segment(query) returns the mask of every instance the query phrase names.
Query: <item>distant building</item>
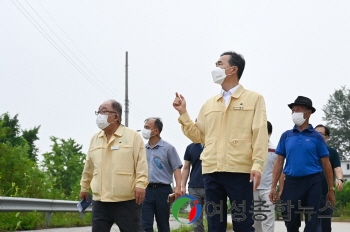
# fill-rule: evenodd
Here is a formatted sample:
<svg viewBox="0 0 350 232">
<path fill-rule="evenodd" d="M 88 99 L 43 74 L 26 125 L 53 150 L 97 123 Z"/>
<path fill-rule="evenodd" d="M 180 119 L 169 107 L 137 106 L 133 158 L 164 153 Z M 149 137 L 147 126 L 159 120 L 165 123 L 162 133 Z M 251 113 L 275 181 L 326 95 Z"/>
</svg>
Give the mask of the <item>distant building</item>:
<svg viewBox="0 0 350 232">
<path fill-rule="evenodd" d="M 341 166 L 343 173 L 344 179 L 347 179 L 347 181 L 350 181 L 350 160 L 342 160 L 341 162 Z"/>
</svg>

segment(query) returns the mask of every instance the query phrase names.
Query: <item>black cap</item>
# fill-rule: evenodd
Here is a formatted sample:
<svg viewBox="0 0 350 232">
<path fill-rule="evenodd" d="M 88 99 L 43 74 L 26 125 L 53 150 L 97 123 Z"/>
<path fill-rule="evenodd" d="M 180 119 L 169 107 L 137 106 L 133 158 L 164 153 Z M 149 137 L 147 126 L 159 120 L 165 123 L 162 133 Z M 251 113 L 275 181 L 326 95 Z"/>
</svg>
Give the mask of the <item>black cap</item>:
<svg viewBox="0 0 350 232">
<path fill-rule="evenodd" d="M 303 96 L 298 96 L 296 100 L 295 99 L 294 103 L 288 104 L 288 105 L 291 110 L 293 106 L 296 105 L 300 105 L 305 106 L 311 110 L 312 110 L 312 114 L 313 113 L 317 110 L 312 106 L 312 102 L 311 99 L 308 98 Z"/>
</svg>

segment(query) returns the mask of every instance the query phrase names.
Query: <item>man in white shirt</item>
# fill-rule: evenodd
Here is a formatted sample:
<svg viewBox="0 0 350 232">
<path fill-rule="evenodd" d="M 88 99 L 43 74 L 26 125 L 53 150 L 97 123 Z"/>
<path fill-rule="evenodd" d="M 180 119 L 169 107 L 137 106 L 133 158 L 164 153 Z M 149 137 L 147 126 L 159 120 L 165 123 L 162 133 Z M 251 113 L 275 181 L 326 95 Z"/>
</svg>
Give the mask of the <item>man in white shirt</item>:
<svg viewBox="0 0 350 232">
<path fill-rule="evenodd" d="M 269 212 L 262 212 L 266 216 L 261 216 L 255 219 L 254 222 L 255 232 L 274 232 L 274 224 L 275 220 L 274 215 L 275 212 L 273 203 L 270 201 L 269 196 L 270 191 L 272 182 L 272 175 L 273 167 L 278 155 L 275 152 L 275 147 L 270 141 L 270 137 L 272 133 L 272 124 L 267 120 L 267 126 L 269 141 L 268 148 L 268 152 L 266 164 L 263 172 L 261 177 L 261 181 L 256 191 L 253 192 L 254 196 L 254 205 L 262 205 L 262 207 L 258 207 L 258 209 L 265 210 L 269 210 Z M 284 176 L 282 173 L 279 183 L 279 196 L 283 189 Z"/>
</svg>

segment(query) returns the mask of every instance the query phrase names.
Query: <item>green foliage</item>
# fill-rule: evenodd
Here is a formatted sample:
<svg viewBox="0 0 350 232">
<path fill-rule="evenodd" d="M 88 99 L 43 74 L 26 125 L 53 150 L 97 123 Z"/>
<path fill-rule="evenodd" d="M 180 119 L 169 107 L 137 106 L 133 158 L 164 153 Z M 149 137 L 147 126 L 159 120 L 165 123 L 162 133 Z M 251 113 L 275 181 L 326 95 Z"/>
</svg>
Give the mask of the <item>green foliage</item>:
<svg viewBox="0 0 350 232">
<path fill-rule="evenodd" d="M 350 90 L 344 86 L 340 89 L 335 91 L 330 97 L 327 103 L 323 108 L 325 115 L 322 119 L 327 122 L 327 126 L 330 128 L 331 134 L 328 144 L 337 150 L 342 160 L 350 158 L 349 150 L 350 152 Z"/>
<path fill-rule="evenodd" d="M 0 116 L 0 127 L 4 130 L 0 139 L 0 143 L 7 143 L 11 145 L 11 146 L 15 146 L 21 144 L 22 146 L 22 142 L 20 138 L 20 127 L 18 118 L 18 114 L 16 114 L 12 119 L 9 114 L 10 113 L 6 113 Z"/>
<path fill-rule="evenodd" d="M 1 165 L 0 174 L 0 195 L 5 196 L 37 197 L 43 196 L 46 191 L 45 190 L 43 181 L 44 177 L 43 173 L 39 170 L 34 158 L 31 159 L 29 154 L 31 147 L 28 143 L 25 138 L 20 136 L 20 127 L 17 115 L 11 119 L 10 114 L 6 113 L 0 116 L 0 161 Z M 28 133 L 36 137 L 39 127 L 34 130 L 27 130 Z M 36 146 L 32 146 L 33 150 Z M 35 138 L 31 141 L 34 142 Z"/>
<path fill-rule="evenodd" d="M 65 140 L 63 139 L 59 139 L 53 136 L 50 138 L 53 143 L 51 152 L 44 153 L 43 167 L 45 172 L 48 176 L 51 183 L 54 191 L 59 191 L 61 194 L 61 199 L 76 199 L 79 192 L 79 185 L 82 171 L 84 166 L 85 154 L 81 150 L 83 146 L 78 144 L 72 139 Z"/>
<path fill-rule="evenodd" d="M 193 226 L 191 225 L 181 225 L 179 228 L 171 230 L 171 232 L 188 232 L 193 231 Z M 203 223 L 205 232 L 209 231 L 208 230 L 208 222 L 205 215 L 204 215 L 203 219 Z M 179 211 L 178 217 L 183 218 L 184 218 L 188 219 L 188 213 L 180 212 Z M 230 224 L 228 221 L 227 226 L 227 230 L 232 230 L 233 227 L 231 222 Z M 228 206 L 231 206 L 230 202 L 229 204 L 228 202 Z"/>
<path fill-rule="evenodd" d="M 21 130 L 17 114 L 13 118 L 7 113 L 0 115 L 0 162 L 1 166 L 0 173 L 0 196 L 52 199 L 72 200 L 76 200 L 80 189 L 79 183 L 84 163 L 85 156 L 81 151 L 82 146 L 78 144 L 72 139 L 65 140 L 51 137 L 51 142 L 53 140 L 52 151 L 44 154 L 43 170 L 39 168 L 36 162 L 36 158 L 38 150 L 34 143 L 38 138 L 38 133 L 40 126 L 27 130 Z M 45 213 L 33 212 L 0 212 L 0 231 L 27 229 L 36 229 L 45 227 L 46 220 Z M 79 213 L 52 213 L 51 224 L 52 227 L 59 227 L 91 225 L 91 213 L 86 213 L 85 219 L 81 219 Z"/>
<path fill-rule="evenodd" d="M 28 229 L 37 228 L 40 223 L 41 214 L 37 212 L 33 211 L 35 212 L 23 213 L 17 213 L 16 216 L 18 218 L 18 222 L 16 228 L 17 229 Z"/>
<path fill-rule="evenodd" d="M 343 186 L 343 187 L 342 191 L 336 191 L 336 207 L 341 207 L 346 206 L 346 204 L 350 203 L 350 182 L 345 182 Z M 349 215 L 350 217 L 350 214 Z"/>
<path fill-rule="evenodd" d="M 24 175 L 23 180 L 24 186 L 23 186 L 16 188 L 16 193 L 12 196 L 17 197 L 40 198 L 47 199 L 52 199 L 52 196 L 50 190 L 50 186 L 44 173 L 40 170 L 36 164 L 33 164 L 32 166 L 28 168 L 27 172 L 23 173 Z"/>
<path fill-rule="evenodd" d="M 339 207 L 335 207 L 337 208 L 337 211 L 332 214 L 334 215 L 341 216 L 339 217 L 334 218 L 331 220 L 338 221 L 345 221 L 349 222 L 350 220 L 350 202 L 346 203 L 346 205 L 343 205 Z"/>
<path fill-rule="evenodd" d="M 193 226 L 188 226 L 182 225 L 176 229 L 172 229 L 171 232 L 192 232 L 193 230 Z"/>
<path fill-rule="evenodd" d="M 37 216 L 37 212 L 25 213 L 20 213 L 11 212 L 7 213 L 0 213 L 0 231 L 4 230 L 6 231 L 10 230 L 27 229 L 32 229 L 37 227 L 38 225 L 36 222 L 38 218 Z M 33 217 L 35 218 L 33 221 Z"/>
<path fill-rule="evenodd" d="M 12 147 L 25 146 L 25 145 L 29 146 L 27 149 L 28 157 L 33 161 L 37 161 L 37 155 L 38 149 L 35 144 L 35 141 L 39 139 L 37 135 L 39 130 L 40 126 L 34 127 L 33 129 L 25 130 L 21 131 L 17 113 L 12 119 L 9 114 L 10 113 L 6 113 L 0 116 L 0 127 L 2 130 L 0 134 L 0 143 L 7 144 Z"/>
<path fill-rule="evenodd" d="M 16 192 L 18 188 L 25 188 L 28 183 L 24 182 L 25 173 L 32 173 L 32 167 L 35 167 L 36 164 L 28 158 L 28 146 L 26 145 L 12 147 L 8 144 L 0 143 L 0 162 L 2 167 L 0 170 L 0 194 L 4 196 L 13 196 Z"/>
<path fill-rule="evenodd" d="M 27 142 L 29 146 L 29 152 L 28 150 L 29 156 L 29 158 L 34 161 L 37 161 L 38 149 L 35 145 L 34 142 L 39 139 L 37 135 L 40 128 L 40 126 L 36 126 L 38 127 L 34 127 L 33 129 L 25 130 L 22 131 L 22 136 Z"/>
<path fill-rule="evenodd" d="M 46 227 L 46 217 L 45 213 L 39 212 L 18 213 L 14 212 L 0 212 L 0 231 L 23 230 L 25 229 L 28 230 L 44 228 Z M 90 226 L 92 219 L 92 213 L 85 213 L 85 217 L 81 218 L 79 213 L 65 213 L 52 213 L 50 227 L 65 227 L 86 226 Z"/>
<path fill-rule="evenodd" d="M 1 214 L 0 212 L 0 231 L 2 230 L 6 230 L 28 229 L 32 229 L 36 228 L 41 225 L 40 224 L 40 218 L 42 218 L 41 214 L 37 212 L 22 213 L 10 212 L 5 212 L 7 213 L 2 212 Z"/>
<path fill-rule="evenodd" d="M 333 215 L 336 215 L 341 217 L 332 218 L 336 221 L 349 221 L 350 217 L 350 184 L 349 182 L 345 182 L 342 191 L 337 191 L 335 192 L 336 196 L 336 200 L 335 207 L 337 210 L 338 211 L 334 211 Z"/>
<path fill-rule="evenodd" d="M 84 163 L 85 156 L 81 151 L 82 146 L 78 144 L 72 139 L 65 140 L 51 137 L 51 141 L 53 141 L 52 152 L 44 153 L 43 171 L 39 168 L 36 162 L 36 157 L 38 150 L 34 143 L 39 138 L 37 136 L 40 126 L 27 130 L 23 130 L 21 135 L 21 130 L 17 114 L 13 118 L 7 113 L 0 116 L 0 161 L 1 165 L 0 174 L 0 195 L 4 196 L 37 198 L 75 200 L 80 190 L 79 183 Z"/>
<path fill-rule="evenodd" d="M 86 212 L 84 218 L 81 218 L 79 214 L 80 213 L 52 213 L 51 224 L 50 222 L 50 227 L 67 227 L 67 225 L 72 226 L 86 226 L 91 225 L 92 221 L 92 213 L 90 212 Z"/>
</svg>

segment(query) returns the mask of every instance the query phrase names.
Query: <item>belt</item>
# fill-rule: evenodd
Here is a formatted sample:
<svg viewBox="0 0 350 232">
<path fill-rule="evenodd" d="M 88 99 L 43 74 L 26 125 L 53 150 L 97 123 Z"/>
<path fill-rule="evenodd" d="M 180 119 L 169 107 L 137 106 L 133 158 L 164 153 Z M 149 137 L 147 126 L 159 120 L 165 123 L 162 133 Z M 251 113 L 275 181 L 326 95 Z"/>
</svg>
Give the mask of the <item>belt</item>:
<svg viewBox="0 0 350 232">
<path fill-rule="evenodd" d="M 149 183 L 147 187 L 148 188 L 155 188 L 167 186 L 170 186 L 170 184 L 156 183 Z"/>
<path fill-rule="evenodd" d="M 315 173 L 310 175 L 302 176 L 290 176 L 286 175 L 286 177 L 285 175 L 286 179 L 294 180 L 298 180 L 307 179 L 317 176 L 318 176 L 322 173 L 320 171 L 319 173 Z"/>
</svg>

